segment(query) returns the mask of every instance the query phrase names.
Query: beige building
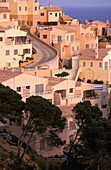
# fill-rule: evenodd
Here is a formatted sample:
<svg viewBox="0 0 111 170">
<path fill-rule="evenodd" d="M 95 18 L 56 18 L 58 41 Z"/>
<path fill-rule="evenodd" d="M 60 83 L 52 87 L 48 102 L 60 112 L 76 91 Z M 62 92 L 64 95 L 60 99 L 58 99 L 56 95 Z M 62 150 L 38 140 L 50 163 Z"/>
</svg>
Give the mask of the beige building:
<svg viewBox="0 0 111 170">
<path fill-rule="evenodd" d="M 18 20 L 19 27 L 20 25 L 21 27 L 27 25 L 29 26 L 30 30 L 34 32 L 35 30 L 36 32 L 37 23 L 39 16 L 39 2 L 36 0 L 9 0 L 10 1 L 8 2 L 9 4 L 9 8 L 11 11 L 11 19 L 13 19 L 13 18 Z M 8 0 L 7 0 L 5 1 L 9 1 Z"/>
<path fill-rule="evenodd" d="M 51 2 L 50 4 L 49 2 L 49 6 L 40 6 L 39 15 L 39 22 L 58 22 L 60 18 L 60 17 L 62 14 L 62 9 L 60 7 L 56 6 L 52 6 Z"/>
<path fill-rule="evenodd" d="M 107 36 L 107 28 L 110 26 L 109 21 L 110 20 L 106 20 L 106 22 L 101 21 L 97 20 L 91 22 L 87 22 L 87 19 L 85 23 L 87 24 L 85 25 L 90 25 L 92 30 L 96 32 L 94 33 L 98 36 Z"/>
<path fill-rule="evenodd" d="M 27 97 L 39 95 L 47 99 L 51 102 L 59 107 L 62 111 L 62 116 L 65 116 L 67 120 L 66 125 L 63 131 L 59 133 L 59 136 L 64 140 L 66 140 L 66 144 L 69 144 L 71 140 L 73 140 L 75 134 L 77 129 L 77 126 L 74 117 L 74 115 L 71 110 L 78 102 L 83 101 L 90 100 L 91 104 L 97 106 L 102 110 L 104 118 L 108 116 L 108 97 L 107 86 L 103 85 L 97 85 L 80 82 L 78 82 L 61 78 L 42 78 L 22 73 L 12 72 L 0 71 L 0 81 L 3 85 L 8 86 L 22 95 L 24 101 L 25 101 Z M 45 141 L 39 136 L 35 134 L 34 136 L 36 139 L 32 146 L 37 152 L 38 153 L 47 156 L 56 155 L 54 154 L 62 155 L 63 153 L 63 149 L 62 147 L 58 148 L 51 148 L 48 146 L 46 141 Z M 16 135 L 19 135 L 17 130 L 15 128 L 13 129 Z"/>
<path fill-rule="evenodd" d="M 1 1 L 0 4 L 0 27 L 4 27 L 13 28 L 17 28 L 18 24 L 17 20 L 13 19 L 10 19 L 10 13 L 11 11 L 6 7 L 2 7 L 1 5 Z"/>
<path fill-rule="evenodd" d="M 59 57 L 63 60 L 63 64 L 70 65 L 71 65 L 71 63 L 72 57 L 76 55 L 81 54 L 83 50 L 87 48 L 91 48 L 94 49 L 98 47 L 98 39 L 99 38 L 95 37 L 95 33 L 92 30 L 91 32 L 90 26 L 86 26 L 79 24 L 81 25 L 60 25 L 60 23 L 58 23 L 58 26 L 56 26 L 50 27 L 46 29 L 46 28 L 39 30 L 40 35 L 40 39 L 50 44 L 54 44 L 55 48 L 59 51 Z"/>
<path fill-rule="evenodd" d="M 79 59 L 79 69 L 81 70 L 79 74 L 79 78 L 84 79 L 85 79 L 86 82 L 89 78 L 92 82 L 95 80 L 101 81 L 101 80 L 106 84 L 111 84 L 111 49 L 104 49 L 100 48 L 99 50 L 94 50 L 88 49 L 83 52 Z"/>
<path fill-rule="evenodd" d="M 26 59 L 26 57 L 31 57 L 32 51 L 32 46 L 31 42 L 26 39 L 27 37 L 26 38 L 27 33 L 23 31 L 20 31 L 18 26 L 18 29 L 12 28 L 6 28 L 2 27 L 1 29 L 0 27 L 0 68 L 6 68 L 19 67 L 19 60 L 23 60 L 22 61 Z"/>
</svg>

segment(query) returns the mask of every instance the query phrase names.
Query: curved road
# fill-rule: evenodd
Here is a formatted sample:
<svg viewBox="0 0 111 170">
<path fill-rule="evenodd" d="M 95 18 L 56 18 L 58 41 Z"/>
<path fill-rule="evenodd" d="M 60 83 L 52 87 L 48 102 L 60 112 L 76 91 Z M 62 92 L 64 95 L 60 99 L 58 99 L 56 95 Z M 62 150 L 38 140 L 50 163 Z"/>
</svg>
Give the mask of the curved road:
<svg viewBox="0 0 111 170">
<path fill-rule="evenodd" d="M 52 47 L 44 42 L 34 35 L 33 35 L 29 33 L 27 36 L 28 39 L 31 39 L 32 43 L 32 47 L 36 50 L 38 54 L 37 53 L 37 58 L 33 63 L 29 64 L 28 64 L 25 66 L 23 67 L 34 67 L 38 65 L 40 65 L 44 63 L 48 62 L 54 59 L 58 54 L 57 50 Z"/>
</svg>

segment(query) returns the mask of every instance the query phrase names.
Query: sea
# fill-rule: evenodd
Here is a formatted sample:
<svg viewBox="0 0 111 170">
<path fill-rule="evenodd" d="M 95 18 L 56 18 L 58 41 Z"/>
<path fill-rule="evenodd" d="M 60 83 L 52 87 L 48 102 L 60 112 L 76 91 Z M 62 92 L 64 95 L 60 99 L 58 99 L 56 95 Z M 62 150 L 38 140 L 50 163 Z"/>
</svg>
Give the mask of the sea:
<svg viewBox="0 0 111 170">
<path fill-rule="evenodd" d="M 80 23 L 84 23 L 86 19 L 87 20 L 94 20 L 92 21 L 97 20 L 99 20 L 105 22 L 107 21 L 105 20 L 109 20 L 110 24 L 111 22 L 111 7 L 62 7 L 63 11 L 66 14 L 64 15 L 69 15 L 70 17 L 78 19 L 80 21 L 82 22 Z"/>
</svg>

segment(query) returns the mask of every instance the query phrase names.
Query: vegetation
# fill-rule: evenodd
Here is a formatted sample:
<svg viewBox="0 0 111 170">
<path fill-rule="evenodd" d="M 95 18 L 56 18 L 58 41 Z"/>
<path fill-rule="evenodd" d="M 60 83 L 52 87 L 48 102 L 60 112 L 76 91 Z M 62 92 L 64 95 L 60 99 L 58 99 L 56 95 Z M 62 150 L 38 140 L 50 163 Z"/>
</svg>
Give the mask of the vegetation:
<svg viewBox="0 0 111 170">
<path fill-rule="evenodd" d="M 111 42 L 111 36 L 106 36 L 103 38 L 99 38 L 99 42 Z"/>
<path fill-rule="evenodd" d="M 60 77 L 65 77 L 69 75 L 70 74 L 66 72 L 62 72 L 62 73 L 55 74 L 55 76 Z"/>
<path fill-rule="evenodd" d="M 6 119 L 5 121 L 6 117 L 7 119 L 14 120 L 15 122 L 15 120 L 19 123 L 21 120 L 23 116 L 23 112 L 22 111 L 24 110 L 25 106 L 24 102 L 20 100 L 22 99 L 21 95 L 20 95 L 13 90 L 9 88 L 11 87 L 5 87 L 4 85 L 0 84 L 0 121 L 3 121 L 1 122 L 6 123 Z"/>
<path fill-rule="evenodd" d="M 91 83 L 91 80 L 89 79 L 88 78 L 87 83 Z"/>
<path fill-rule="evenodd" d="M 37 96 L 33 96 L 27 99 L 25 103 L 21 101 L 21 96 L 14 91 L 9 88 L 2 85 L 0 85 L 0 121 L 1 121 L 6 124 L 5 119 L 7 118 L 14 122 L 16 126 L 16 120 L 19 126 L 23 116 L 23 110 L 24 110 L 26 121 L 26 125 L 25 123 L 22 127 L 22 133 L 19 138 L 18 141 L 17 147 L 18 149 L 18 153 L 16 158 L 15 167 L 20 166 L 27 151 L 30 143 L 35 140 L 34 136 L 33 135 L 35 132 L 39 134 L 37 137 L 39 138 L 41 137 L 46 141 L 49 146 L 54 146 L 59 147 L 57 146 L 62 145 L 66 142 L 64 141 L 63 141 L 58 137 L 57 133 L 62 131 L 64 128 L 66 119 L 62 117 L 62 113 L 60 109 L 57 106 L 53 105 L 47 100 L 41 97 Z M 22 146 L 25 141 L 25 146 L 23 149 Z"/>
<path fill-rule="evenodd" d="M 102 79 L 101 81 L 96 80 L 95 79 L 93 83 L 96 84 L 103 84 L 103 83 Z"/>
<path fill-rule="evenodd" d="M 84 101 L 86 102 L 81 102 L 76 105 L 73 109 L 72 111 L 76 114 L 75 117 L 76 120 L 79 128 L 78 129 L 74 139 L 72 143 L 66 148 L 65 149 L 64 153 L 66 154 L 67 158 L 63 165 L 63 169 L 66 170 L 70 169 L 71 170 L 78 170 L 78 169 L 82 170 L 86 169 L 91 170 L 102 170 L 107 169 L 105 170 L 111 169 L 111 146 L 110 148 L 111 142 L 111 120 L 103 118 L 102 117 L 102 113 L 98 107 L 94 106 L 93 107 L 89 101 Z"/>
</svg>

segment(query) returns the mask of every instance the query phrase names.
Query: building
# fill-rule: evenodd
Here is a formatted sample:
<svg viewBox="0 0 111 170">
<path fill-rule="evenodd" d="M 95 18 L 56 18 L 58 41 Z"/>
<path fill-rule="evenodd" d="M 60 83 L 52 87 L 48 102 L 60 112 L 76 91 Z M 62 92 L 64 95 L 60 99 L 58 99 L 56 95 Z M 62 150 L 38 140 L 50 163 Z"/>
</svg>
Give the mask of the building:
<svg viewBox="0 0 111 170">
<path fill-rule="evenodd" d="M 83 50 L 87 49 L 85 48 L 90 48 L 94 49 L 98 47 L 98 38 L 96 37 L 94 32 L 92 31 L 91 30 L 90 26 L 85 26 L 81 24 L 79 25 L 60 25 L 60 23 L 58 23 L 58 26 L 56 26 L 50 27 L 46 29 L 46 28 L 39 30 L 40 35 L 40 39 L 44 41 L 49 44 L 53 44 L 55 48 L 59 51 L 59 57 L 63 60 L 63 64 L 66 65 L 71 65 L 71 61 L 73 56 L 81 54 Z"/>
<path fill-rule="evenodd" d="M 65 116 L 67 120 L 66 125 L 63 131 L 59 133 L 60 138 L 64 140 L 66 140 L 66 144 L 69 144 L 71 140 L 73 140 L 75 134 L 78 127 L 77 126 L 74 117 L 74 113 L 72 113 L 72 110 L 75 105 L 79 102 L 90 100 L 91 104 L 95 106 L 97 106 L 101 109 L 103 113 L 103 117 L 107 117 L 108 115 L 108 93 L 107 86 L 103 85 L 97 85 L 80 82 L 77 82 L 73 80 L 70 80 L 58 78 L 42 78 L 22 73 L 0 71 L 0 81 L 3 85 L 8 86 L 22 95 L 24 101 L 29 97 L 33 95 L 35 96 L 38 95 L 43 97 L 47 99 L 51 102 L 59 107 L 62 111 L 62 116 Z M 60 155 L 63 153 L 63 147 L 59 148 L 51 148 L 48 146 L 46 141 L 39 137 L 35 132 L 34 137 L 35 139 L 32 146 L 37 152 L 37 153 L 41 154 L 46 157 L 49 156 L 57 154 Z M 18 136 L 20 131 L 18 130 L 14 127 L 12 127 L 15 134 Z"/>
<path fill-rule="evenodd" d="M 17 28 L 18 24 L 17 20 L 13 19 L 10 19 L 10 13 L 11 11 L 7 8 L 9 7 L 2 7 L 1 5 L 1 1 L 0 3 L 0 27 L 4 27 L 13 28 Z"/>
<path fill-rule="evenodd" d="M 19 30 L 19 26 L 18 29 L 12 28 L 7 28 L 1 27 L 0 30 L 0 68 L 8 68 L 19 67 L 19 61 L 22 60 L 22 61 L 26 59 L 26 57 L 31 57 L 32 53 L 32 46 L 31 42 L 26 39 L 27 37 L 26 38 L 27 33 L 23 31 Z"/>
<path fill-rule="evenodd" d="M 48 22 L 58 22 L 60 18 L 60 17 L 62 14 L 62 9 L 60 7 L 56 6 L 52 6 L 51 2 L 50 4 L 49 2 L 49 6 L 40 6 L 39 15 L 39 22 L 43 22 L 41 23 Z"/>
<path fill-rule="evenodd" d="M 28 25 L 30 29 L 30 31 L 34 32 L 36 31 L 37 23 L 39 16 L 39 2 L 36 0 L 9 0 L 9 8 L 11 11 L 11 19 L 13 19 L 13 18 L 18 20 L 18 22 L 19 26 L 24 27 L 22 26 Z"/>
<path fill-rule="evenodd" d="M 79 78 L 83 79 L 87 82 L 88 78 L 89 79 L 93 82 L 95 80 L 101 81 L 101 80 L 106 84 L 111 84 L 111 49 L 104 49 L 100 48 L 98 51 L 98 49 L 94 50 L 90 49 L 86 49 L 79 58 L 79 68 L 81 68 L 81 71 L 79 75 Z"/>
<path fill-rule="evenodd" d="M 106 20 L 106 22 L 101 21 L 97 20 L 89 22 L 87 22 L 87 19 L 85 23 L 86 25 L 90 25 L 92 30 L 96 32 L 95 33 L 96 35 L 101 37 L 102 36 L 107 36 L 107 28 L 110 26 L 109 21 L 110 20 Z"/>
</svg>

